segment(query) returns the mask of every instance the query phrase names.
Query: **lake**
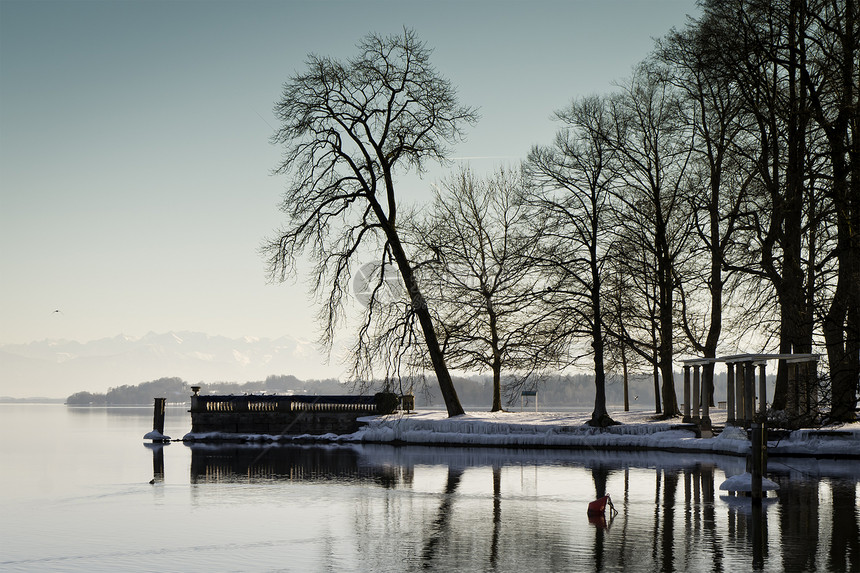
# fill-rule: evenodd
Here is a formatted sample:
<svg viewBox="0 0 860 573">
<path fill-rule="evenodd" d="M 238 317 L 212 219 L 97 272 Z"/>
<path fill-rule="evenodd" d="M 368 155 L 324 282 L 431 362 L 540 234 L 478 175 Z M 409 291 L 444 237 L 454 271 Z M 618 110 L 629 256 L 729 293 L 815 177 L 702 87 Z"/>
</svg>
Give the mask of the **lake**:
<svg viewBox="0 0 860 573">
<path fill-rule="evenodd" d="M 426 571 L 775 571 L 860 571 L 860 460 L 770 459 L 768 477 L 780 485 L 779 497 L 767 500 L 757 512 L 747 499 L 728 497 L 718 487 L 727 477 L 745 471 L 745 460 L 736 457 L 650 452 L 618 452 L 365 445 L 296 446 L 145 444 L 142 436 L 152 428 L 152 408 L 68 408 L 62 405 L 0 404 L 0 429 L 3 437 L 0 488 L 0 571 Z M 190 415 L 179 406 L 167 410 L 165 433 L 178 439 L 190 430 Z M 617 513 L 589 519 L 586 505 L 604 491 L 610 494 Z"/>
</svg>

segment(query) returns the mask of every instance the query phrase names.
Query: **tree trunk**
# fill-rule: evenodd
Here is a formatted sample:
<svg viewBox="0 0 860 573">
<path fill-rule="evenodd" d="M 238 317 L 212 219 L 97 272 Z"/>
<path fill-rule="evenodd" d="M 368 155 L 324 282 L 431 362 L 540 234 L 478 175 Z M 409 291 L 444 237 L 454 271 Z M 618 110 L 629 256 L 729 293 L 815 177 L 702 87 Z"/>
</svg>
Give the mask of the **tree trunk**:
<svg viewBox="0 0 860 573">
<path fill-rule="evenodd" d="M 785 410 L 787 405 L 788 389 L 788 373 L 786 360 L 779 360 L 774 390 L 774 394 L 772 404 L 773 409 L 778 411 Z M 781 315 L 780 325 L 780 331 L 779 354 L 791 354 L 792 347 L 786 330 L 787 320 L 782 319 Z M 781 305 L 780 314 L 782 315 L 786 311 Z"/>
<path fill-rule="evenodd" d="M 501 369 L 502 359 L 501 352 L 499 348 L 499 340 L 497 318 L 496 314 L 489 296 L 486 296 L 486 306 L 488 314 L 491 337 L 491 350 L 493 354 L 492 370 L 493 376 L 493 402 L 491 412 L 502 411 L 501 394 Z"/>
<path fill-rule="evenodd" d="M 436 374 L 440 389 L 449 417 L 465 414 L 459 399 L 441 350 L 430 313 L 425 300 L 421 292 L 412 268 L 407 258 L 397 235 L 392 229 L 388 229 L 389 242 L 407 291 L 410 295 L 412 307 L 418 318 L 426 343 L 428 352 Z"/>
<path fill-rule="evenodd" d="M 671 417 L 678 413 L 677 401 L 674 387 L 673 364 L 673 350 L 674 318 L 673 314 L 674 288 L 673 265 L 670 255 L 667 234 L 667 223 L 662 212 L 659 191 L 655 191 L 654 204 L 656 208 L 655 219 L 655 238 L 658 290 L 659 301 L 658 305 L 659 337 L 658 354 L 659 366 L 662 379 L 661 391 L 663 406 L 663 417 Z"/>
<path fill-rule="evenodd" d="M 492 370 L 493 372 L 493 404 L 491 410 L 493 412 L 502 411 L 501 394 L 501 384 L 500 379 L 501 361 L 495 357 Z"/>
<path fill-rule="evenodd" d="M 724 247 L 721 239 L 720 212 L 721 174 L 718 170 L 711 175 L 711 198 L 709 207 L 710 247 L 710 274 L 709 279 L 710 295 L 710 321 L 703 352 L 705 358 L 715 358 L 722 328 L 723 286 L 722 268 L 724 257 Z M 709 363 L 704 366 L 703 376 L 708 392 L 706 396 L 702 396 L 702 400 L 707 399 L 710 407 L 715 406 L 713 377 L 714 373 L 714 363 Z"/>
<path fill-rule="evenodd" d="M 856 417 L 857 394 L 860 377 L 860 310 L 860 234 L 857 226 L 860 221 L 860 185 L 860 153 L 855 153 L 853 175 L 849 177 L 849 167 L 844 160 L 846 151 L 841 130 L 829 138 L 833 168 L 833 187 L 831 193 L 837 219 L 837 244 L 835 250 L 838 263 L 838 271 L 836 288 L 823 325 L 823 330 L 830 369 L 832 397 L 831 418 L 838 421 L 854 421 Z M 860 150 L 860 144 L 855 144 Z"/>
<path fill-rule="evenodd" d="M 832 401 L 830 417 L 839 421 L 852 421 L 856 419 L 856 412 L 858 373 L 857 363 L 860 350 L 857 342 L 856 319 L 850 315 L 856 315 L 856 308 L 860 302 L 857 292 L 856 280 L 860 280 L 860 273 L 857 269 L 859 245 L 856 236 L 856 230 L 852 241 L 851 224 L 848 216 L 851 210 L 846 181 L 839 181 L 834 177 L 834 200 L 837 216 L 837 243 L 836 250 L 839 267 L 835 292 L 823 324 L 823 330 L 831 378 Z"/>
<path fill-rule="evenodd" d="M 838 264 L 836 287 L 822 326 L 830 370 L 832 397 L 830 417 L 835 421 L 854 421 L 857 417 L 856 409 L 858 386 L 860 379 L 860 309 L 860 235 L 858 231 L 860 200 L 860 123 L 857 105 L 860 88 L 855 82 L 858 36 L 857 6 L 853 0 L 847 0 L 833 60 L 841 62 L 838 69 L 841 78 L 840 87 L 839 112 L 835 119 L 829 120 L 819 97 L 811 98 L 816 111 L 817 120 L 826 132 L 833 178 L 830 194 L 836 216 L 837 242 L 834 251 Z M 802 78 L 815 88 L 807 72 Z M 849 149 L 850 131 L 853 135 L 853 150 Z"/>
<path fill-rule="evenodd" d="M 443 357 L 429 311 L 422 295 L 416 288 L 412 297 L 412 303 L 421 325 L 429 353 L 449 417 L 465 414 L 459 399 Z"/>
<path fill-rule="evenodd" d="M 781 319 L 786 321 L 784 332 L 789 338 L 792 353 L 810 353 L 812 349 L 813 320 L 809 313 L 806 289 L 814 286 L 806 284 L 803 262 L 802 238 L 805 185 L 804 179 L 806 152 L 806 140 L 805 133 L 808 122 L 806 91 L 801 84 L 800 72 L 805 65 L 805 51 L 802 45 L 801 33 L 804 25 L 803 3 L 798 0 L 792 0 L 789 15 L 788 42 L 789 49 L 788 74 L 788 99 L 789 115 L 787 119 L 787 144 L 786 183 L 782 203 L 783 213 L 782 268 L 779 297 L 782 310 Z M 787 387 L 789 397 L 801 389 Z"/>
<path fill-rule="evenodd" d="M 848 317 L 848 278 L 849 270 L 841 261 L 836 291 L 824 321 L 823 329 L 831 378 L 832 400 L 830 417 L 835 421 L 854 421 L 856 417 L 857 387 L 857 377 L 856 370 L 852 372 L 850 357 L 847 351 L 846 337 Z"/>
<path fill-rule="evenodd" d="M 655 402 L 655 413 L 658 415 L 662 414 L 659 368 L 659 363 L 655 349 L 653 359 L 653 378 Z"/>
<path fill-rule="evenodd" d="M 592 344 L 594 355 L 595 383 L 595 403 L 590 425 L 598 427 L 605 427 L 614 423 L 606 409 L 606 400 L 605 387 L 606 381 L 604 361 L 604 343 L 602 331 L 602 314 L 600 296 L 600 284 L 599 268 L 596 253 L 596 242 L 592 242 L 591 249 L 591 272 L 592 278 L 591 291 L 592 321 Z M 596 229 L 592 232 L 596 234 Z"/>
<path fill-rule="evenodd" d="M 660 319 L 659 366 L 662 379 L 661 390 L 663 409 L 663 416 L 670 417 L 678 414 L 678 407 L 674 384 L 673 361 L 673 336 L 674 330 L 673 311 L 673 287 L 669 262 L 665 262 L 661 272 L 659 321 Z"/>
<path fill-rule="evenodd" d="M 629 391 L 628 368 L 625 349 L 623 340 L 620 348 L 621 355 L 623 382 L 624 412 L 628 412 L 630 410 L 629 403 Z"/>
</svg>

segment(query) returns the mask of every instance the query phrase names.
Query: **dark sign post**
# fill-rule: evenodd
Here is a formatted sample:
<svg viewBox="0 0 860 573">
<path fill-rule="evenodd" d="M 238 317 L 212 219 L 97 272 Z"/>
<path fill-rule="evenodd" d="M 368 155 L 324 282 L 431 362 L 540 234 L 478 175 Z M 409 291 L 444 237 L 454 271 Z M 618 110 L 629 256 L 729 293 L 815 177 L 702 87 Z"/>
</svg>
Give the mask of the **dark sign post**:
<svg viewBox="0 0 860 573">
<path fill-rule="evenodd" d="M 524 401 L 525 397 L 534 397 L 535 403 L 535 410 L 537 413 L 538 409 L 537 394 L 537 390 L 525 390 L 521 392 L 521 411 L 524 407 Z"/>
</svg>

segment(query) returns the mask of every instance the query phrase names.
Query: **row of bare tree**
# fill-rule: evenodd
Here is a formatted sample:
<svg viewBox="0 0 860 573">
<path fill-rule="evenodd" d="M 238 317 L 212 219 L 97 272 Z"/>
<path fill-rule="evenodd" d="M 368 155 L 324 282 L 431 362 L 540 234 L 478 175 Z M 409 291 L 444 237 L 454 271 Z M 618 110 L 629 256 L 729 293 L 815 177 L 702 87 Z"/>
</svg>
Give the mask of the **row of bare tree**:
<svg viewBox="0 0 860 573">
<path fill-rule="evenodd" d="M 592 424 L 609 425 L 604 389 L 606 369 L 653 369 L 657 410 L 670 417 L 677 412 L 672 360 L 679 352 L 715 358 L 718 351 L 744 344 L 802 354 L 824 347 L 829 367 L 829 416 L 839 420 L 855 419 L 860 365 L 860 22 L 857 0 L 706 0 L 702 16 L 659 41 L 653 52 L 614 93 L 576 100 L 555 115 L 561 127 L 552 144 L 534 147 L 518 170 L 504 170 L 482 178 L 465 168 L 447 178 L 423 210 L 399 210 L 395 175 L 447 157 L 448 148 L 477 117 L 475 110 L 458 104 L 453 87 L 429 65 L 430 50 L 408 30 L 394 37 L 367 36 L 357 57 L 345 62 L 312 56 L 306 73 L 292 77 L 275 109 L 282 126 L 273 139 L 286 147 L 280 171 L 294 176 L 282 203 L 290 224 L 266 247 L 274 279 L 285 279 L 298 255 L 311 254 L 316 261 L 316 288 L 327 296 L 322 313 L 325 342 L 335 335 L 359 258 L 372 252 L 377 258 L 366 294 L 366 309 L 353 352 L 355 377 L 369 380 L 381 365 L 387 379 L 432 368 L 451 416 L 463 413 L 448 369 L 491 371 L 494 378 L 493 410 L 502 409 L 502 371 L 520 383 L 547 369 L 563 368 L 587 356 L 593 359 L 596 393 Z M 778 372 L 774 409 L 782 409 L 791 387 L 783 369 Z M 390 273 L 396 273 L 405 290 L 391 293 Z"/>
</svg>

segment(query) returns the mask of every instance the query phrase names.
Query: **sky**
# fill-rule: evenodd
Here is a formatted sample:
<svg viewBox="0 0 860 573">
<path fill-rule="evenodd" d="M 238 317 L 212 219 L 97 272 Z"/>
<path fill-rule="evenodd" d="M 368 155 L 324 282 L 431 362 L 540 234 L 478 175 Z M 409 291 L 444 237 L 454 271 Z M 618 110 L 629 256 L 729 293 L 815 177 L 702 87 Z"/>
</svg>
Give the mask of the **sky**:
<svg viewBox="0 0 860 573">
<path fill-rule="evenodd" d="M 575 98 L 608 91 L 653 49 L 653 41 L 699 12 L 693 0 L 451 1 L 85 1 L 0 0 L 0 345 L 51 339 L 86 341 L 122 334 L 135 337 L 151 332 L 190 331 L 233 337 L 317 337 L 316 310 L 305 273 L 284 284 L 269 284 L 259 246 L 285 222 L 277 207 L 287 179 L 272 174 L 282 151 L 269 142 L 276 125 L 272 109 L 289 77 L 303 70 L 308 53 L 344 58 L 355 54 L 355 44 L 368 33 L 394 34 L 409 26 L 434 50 L 433 63 L 457 88 L 462 103 L 479 108 L 481 119 L 454 150 L 454 157 L 478 170 L 518 164 L 534 144 L 549 144 L 558 127 L 550 116 Z M 441 169 L 404 181 L 402 192 L 421 202 L 445 171 Z"/>
</svg>

